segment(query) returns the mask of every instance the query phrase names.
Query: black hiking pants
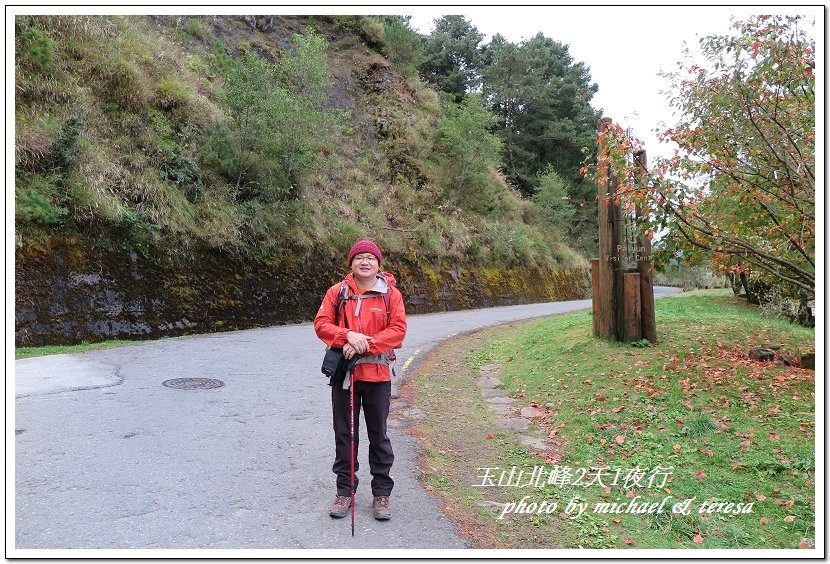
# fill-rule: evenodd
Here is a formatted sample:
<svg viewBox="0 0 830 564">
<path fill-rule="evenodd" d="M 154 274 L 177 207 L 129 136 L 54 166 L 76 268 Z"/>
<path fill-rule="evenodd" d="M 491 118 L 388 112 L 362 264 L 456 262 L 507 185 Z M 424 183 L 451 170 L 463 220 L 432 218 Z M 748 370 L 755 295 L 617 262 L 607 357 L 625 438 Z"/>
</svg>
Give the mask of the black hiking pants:
<svg viewBox="0 0 830 564">
<path fill-rule="evenodd" d="M 390 441 L 387 435 L 387 419 L 390 407 L 391 382 L 372 382 L 356 381 L 354 385 L 354 394 L 355 426 L 354 432 L 355 448 L 355 474 L 358 468 L 359 417 L 362 406 L 369 440 L 369 463 L 372 476 L 371 487 L 374 496 L 390 496 L 394 483 L 389 473 L 394 460 L 394 455 Z M 339 386 L 332 386 L 333 425 L 335 436 L 335 459 L 332 469 L 336 475 L 337 495 L 350 496 L 350 420 L 349 413 L 350 391 Z M 355 475 L 355 490 L 359 481 Z"/>
</svg>

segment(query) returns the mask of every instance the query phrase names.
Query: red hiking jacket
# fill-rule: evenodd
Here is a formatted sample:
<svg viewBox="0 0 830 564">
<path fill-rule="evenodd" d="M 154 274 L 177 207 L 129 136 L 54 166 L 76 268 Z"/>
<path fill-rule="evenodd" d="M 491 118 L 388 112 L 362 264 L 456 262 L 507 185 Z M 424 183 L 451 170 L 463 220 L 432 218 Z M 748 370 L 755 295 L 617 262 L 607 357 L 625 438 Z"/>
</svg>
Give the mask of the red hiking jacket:
<svg viewBox="0 0 830 564">
<path fill-rule="evenodd" d="M 327 346 L 341 349 L 347 342 L 346 334 L 351 330 L 373 337 L 369 342 L 369 351 L 367 355 L 384 355 L 401 346 L 407 330 L 407 323 L 402 295 L 396 287 L 396 280 L 390 272 L 380 272 L 375 286 L 356 299 L 347 299 L 341 312 L 339 325 L 337 321 L 337 309 L 342 283 L 337 283 L 328 289 L 314 320 L 314 328 L 317 335 Z M 354 378 L 356 381 L 383 382 L 391 380 L 390 368 L 387 364 L 372 362 L 361 362 L 355 366 Z M 348 287 L 348 295 L 357 297 L 357 289 L 353 274 L 349 273 L 343 280 Z M 384 292 L 390 292 L 389 309 L 389 322 L 387 326 L 386 302 L 383 296 Z"/>
</svg>

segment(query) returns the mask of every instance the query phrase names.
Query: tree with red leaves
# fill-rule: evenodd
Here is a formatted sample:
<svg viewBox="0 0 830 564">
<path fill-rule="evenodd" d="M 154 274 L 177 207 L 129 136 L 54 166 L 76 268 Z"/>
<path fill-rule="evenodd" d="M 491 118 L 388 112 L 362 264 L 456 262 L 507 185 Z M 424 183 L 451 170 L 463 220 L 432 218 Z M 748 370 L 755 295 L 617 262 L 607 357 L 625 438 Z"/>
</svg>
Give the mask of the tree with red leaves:
<svg viewBox="0 0 830 564">
<path fill-rule="evenodd" d="M 661 141 L 678 145 L 674 157 L 657 159 L 648 175 L 632 156 L 643 147 L 640 141 L 614 123 L 598 135 L 599 159 L 596 165 L 583 167 L 582 173 L 590 171 L 600 185 L 613 180 L 617 201 L 626 209 L 645 209 L 644 235 L 651 238 L 656 231 L 661 237 L 654 247 L 654 262 L 658 267 L 679 256 L 686 265 L 707 262 L 721 273 L 748 273 L 794 297 L 813 297 L 815 292 L 815 45 L 806 32 L 812 28 L 802 17 L 760 16 L 733 23 L 734 35 L 705 37 L 699 41 L 705 61 L 693 62 L 688 52 L 678 71 L 664 74 L 671 82 L 671 105 L 680 112 L 679 123 L 662 134 Z"/>
<path fill-rule="evenodd" d="M 665 131 L 662 139 L 679 145 L 674 158 L 657 160 L 650 183 L 631 187 L 630 195 L 649 201 L 658 225 L 669 231 L 662 244 L 664 258 L 682 253 L 689 262 L 709 261 L 722 273 L 750 270 L 767 282 L 788 290 L 791 295 L 813 295 L 815 290 L 815 64 L 814 41 L 807 35 L 813 26 L 798 16 L 757 16 L 733 24 L 735 35 L 705 37 L 699 41 L 705 62 L 693 64 L 688 55 L 678 71 L 663 75 L 672 81 L 670 104 L 682 115 L 676 126 Z"/>
</svg>

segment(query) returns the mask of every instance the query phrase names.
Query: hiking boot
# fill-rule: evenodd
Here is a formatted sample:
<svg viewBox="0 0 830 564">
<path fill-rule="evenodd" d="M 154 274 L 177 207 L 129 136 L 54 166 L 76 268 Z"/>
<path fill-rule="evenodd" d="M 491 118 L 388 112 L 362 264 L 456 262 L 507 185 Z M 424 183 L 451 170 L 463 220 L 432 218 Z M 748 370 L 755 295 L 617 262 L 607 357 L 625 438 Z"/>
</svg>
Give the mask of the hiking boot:
<svg viewBox="0 0 830 564">
<path fill-rule="evenodd" d="M 351 505 L 351 500 L 350 496 L 343 496 L 337 495 L 330 508 L 329 515 L 335 518 L 341 518 L 346 516 Z"/>
<path fill-rule="evenodd" d="M 391 517 L 391 510 L 389 502 L 389 496 L 374 496 L 372 505 L 374 512 L 374 518 L 377 520 L 389 520 Z"/>
</svg>

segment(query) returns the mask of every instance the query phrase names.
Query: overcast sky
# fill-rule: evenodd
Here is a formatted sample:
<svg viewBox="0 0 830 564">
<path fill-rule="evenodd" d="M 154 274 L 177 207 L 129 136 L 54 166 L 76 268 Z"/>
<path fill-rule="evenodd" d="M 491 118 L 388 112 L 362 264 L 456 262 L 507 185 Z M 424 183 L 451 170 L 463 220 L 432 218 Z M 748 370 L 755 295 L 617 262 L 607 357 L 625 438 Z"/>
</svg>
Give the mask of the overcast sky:
<svg viewBox="0 0 830 564">
<path fill-rule="evenodd" d="M 658 76 L 659 72 L 674 70 L 682 57 L 684 40 L 694 50 L 701 36 L 729 33 L 732 18 L 740 19 L 764 13 L 808 14 L 814 16 L 818 26 L 822 25 L 822 7 L 682 7 L 660 6 L 550 7 L 536 6 L 510 7 L 445 7 L 395 8 L 399 12 L 413 15 L 411 22 L 423 34 L 433 30 L 432 20 L 443 15 L 462 14 L 485 36 L 484 43 L 497 33 L 516 43 L 542 32 L 547 37 L 568 45 L 573 59 L 589 67 L 592 81 L 600 87 L 591 104 L 625 127 L 631 127 L 634 134 L 645 142 L 650 162 L 656 154 L 669 155 L 673 150 L 658 143 L 652 132 L 663 122 L 673 126 L 672 115 L 666 97 L 661 91 L 669 87 L 668 81 Z"/>
</svg>

